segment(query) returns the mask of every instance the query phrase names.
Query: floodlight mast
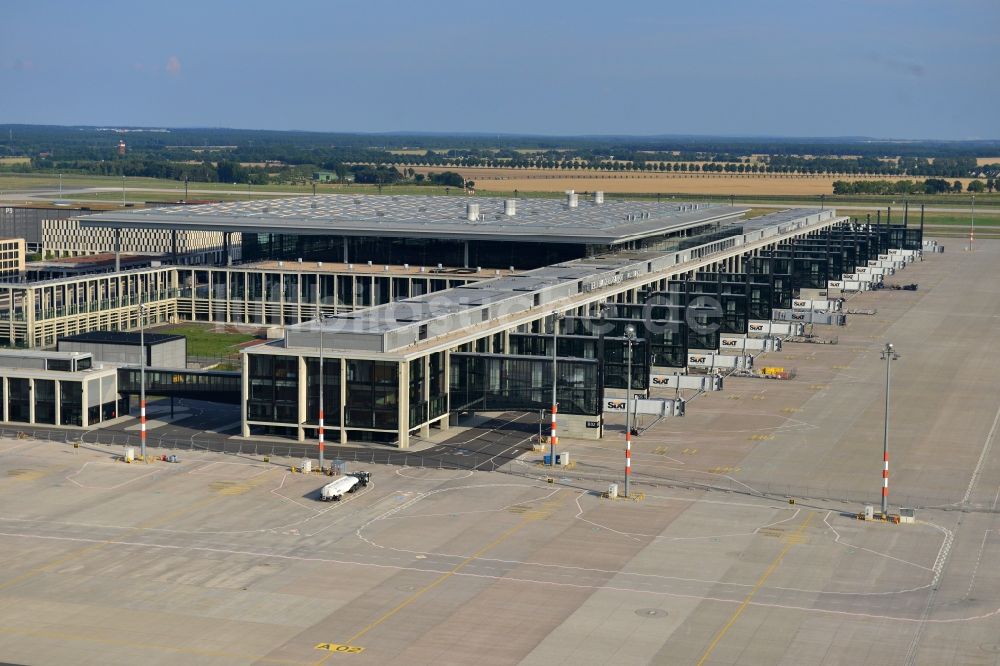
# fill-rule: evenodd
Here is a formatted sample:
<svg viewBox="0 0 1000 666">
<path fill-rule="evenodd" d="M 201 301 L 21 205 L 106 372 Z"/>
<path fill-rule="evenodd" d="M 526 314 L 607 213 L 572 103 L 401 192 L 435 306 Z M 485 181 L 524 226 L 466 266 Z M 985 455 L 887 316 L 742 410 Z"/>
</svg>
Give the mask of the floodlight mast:
<svg viewBox="0 0 1000 666">
<path fill-rule="evenodd" d="M 891 383 L 891 363 L 899 358 L 892 343 L 886 343 L 881 352 L 881 359 L 886 361 L 885 407 L 883 437 L 883 459 L 881 512 L 884 519 L 888 514 L 888 490 L 889 468 L 888 447 L 889 425 L 889 399 Z"/>
<path fill-rule="evenodd" d="M 550 446 L 549 461 L 550 466 L 554 466 L 556 461 L 557 433 L 557 359 L 558 333 L 558 322 L 565 316 L 553 310 L 552 315 L 553 346 L 552 357 L 552 368 L 553 376 L 552 381 Z"/>
<path fill-rule="evenodd" d="M 147 429 L 146 414 L 145 377 L 146 353 L 146 347 L 144 341 L 144 330 L 146 314 L 146 307 L 140 294 L 139 307 L 140 357 L 140 450 L 141 459 L 145 462 L 146 458 Z"/>
<path fill-rule="evenodd" d="M 625 441 L 626 445 L 625 452 L 625 473 L 624 496 L 629 498 L 630 488 L 631 464 L 631 408 L 630 410 L 631 398 L 632 358 L 633 345 L 636 339 L 636 330 L 634 326 L 630 324 L 625 328 L 625 333 L 627 348 L 626 402 L 626 406 Z"/>
<path fill-rule="evenodd" d="M 318 319 L 320 327 L 319 382 L 318 428 L 317 434 L 318 438 L 319 462 L 320 472 L 324 471 L 325 438 L 324 427 L 324 386 L 325 382 L 324 363 L 324 356 L 325 352 L 324 345 L 324 320 L 332 318 L 332 316 L 324 314 L 321 311 Z"/>
</svg>

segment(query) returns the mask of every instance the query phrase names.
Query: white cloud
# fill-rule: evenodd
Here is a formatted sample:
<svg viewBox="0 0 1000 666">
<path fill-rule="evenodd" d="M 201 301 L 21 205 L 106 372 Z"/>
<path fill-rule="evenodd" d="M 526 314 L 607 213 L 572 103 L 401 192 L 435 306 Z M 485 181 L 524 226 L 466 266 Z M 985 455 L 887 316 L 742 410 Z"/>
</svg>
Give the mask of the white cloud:
<svg viewBox="0 0 1000 666">
<path fill-rule="evenodd" d="M 168 58 L 166 65 L 166 72 L 172 76 L 179 76 L 181 72 L 181 63 L 178 57 L 173 55 Z"/>
</svg>

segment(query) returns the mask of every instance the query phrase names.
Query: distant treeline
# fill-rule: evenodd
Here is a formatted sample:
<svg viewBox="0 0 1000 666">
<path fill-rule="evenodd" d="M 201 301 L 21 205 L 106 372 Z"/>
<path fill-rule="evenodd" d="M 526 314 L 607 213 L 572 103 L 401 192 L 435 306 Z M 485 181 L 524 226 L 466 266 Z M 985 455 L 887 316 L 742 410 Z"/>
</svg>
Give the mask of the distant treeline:
<svg viewBox="0 0 1000 666">
<path fill-rule="evenodd" d="M 496 135 L 359 134 L 204 128 L 150 130 L 52 126 L 0 125 L 0 157 L 28 157 L 31 163 L 2 165 L 6 171 L 54 171 L 104 175 L 147 176 L 179 180 L 259 183 L 310 178 L 313 170 L 335 171 L 342 179 L 358 166 L 366 168 L 353 172 L 356 182 L 390 182 L 390 178 L 417 178 L 404 172 L 415 167 L 441 168 L 440 173 L 465 166 L 694 173 L 912 176 L 921 178 L 998 177 L 1000 165 L 977 166 L 975 158 L 1000 155 L 1000 141 L 922 142 L 889 142 L 855 138 L 815 139 L 688 137 L 547 137 Z M 118 140 L 126 141 L 125 156 L 118 154 Z"/>
<path fill-rule="evenodd" d="M 930 178 L 922 181 L 902 180 L 889 181 L 885 180 L 835 181 L 833 185 L 833 194 L 847 195 L 852 194 L 886 195 L 909 194 L 938 194 L 954 192 L 958 193 L 964 191 L 961 181 L 950 182 L 940 178 Z M 987 191 L 992 193 L 997 187 L 997 181 L 991 177 L 985 181 L 975 180 L 968 184 L 967 191 L 975 193 Z"/>
</svg>

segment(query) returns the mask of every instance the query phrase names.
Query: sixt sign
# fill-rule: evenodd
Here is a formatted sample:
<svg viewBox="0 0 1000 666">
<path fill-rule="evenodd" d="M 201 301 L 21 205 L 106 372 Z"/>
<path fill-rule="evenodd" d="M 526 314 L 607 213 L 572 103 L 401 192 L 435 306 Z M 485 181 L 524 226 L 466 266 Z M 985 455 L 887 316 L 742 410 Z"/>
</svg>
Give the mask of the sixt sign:
<svg viewBox="0 0 1000 666">
<path fill-rule="evenodd" d="M 723 338 L 721 341 L 721 345 L 725 347 L 734 347 L 738 346 L 738 340 L 734 338 Z"/>
<path fill-rule="evenodd" d="M 626 401 L 622 400 L 607 400 L 606 402 L 604 411 L 609 412 L 626 412 Z"/>
<path fill-rule="evenodd" d="M 688 363 L 693 364 L 703 364 L 707 362 L 707 357 L 702 355 L 698 356 L 694 355 L 690 355 L 688 358 Z"/>
<path fill-rule="evenodd" d="M 765 329 L 764 325 L 762 324 L 749 324 L 749 330 L 752 331 L 764 331 Z"/>
<path fill-rule="evenodd" d="M 657 376 L 653 375 L 655 376 L 651 376 L 651 384 L 654 386 L 669 386 L 670 382 L 669 377 L 665 376 Z"/>
</svg>

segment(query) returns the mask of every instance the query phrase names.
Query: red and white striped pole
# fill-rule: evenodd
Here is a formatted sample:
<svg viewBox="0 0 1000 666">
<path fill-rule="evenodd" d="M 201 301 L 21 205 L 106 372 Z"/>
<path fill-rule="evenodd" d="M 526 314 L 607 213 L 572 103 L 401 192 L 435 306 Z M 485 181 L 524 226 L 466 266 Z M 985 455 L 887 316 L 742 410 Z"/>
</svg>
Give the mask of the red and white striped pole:
<svg viewBox="0 0 1000 666">
<path fill-rule="evenodd" d="M 558 332 L 558 323 L 560 316 L 558 312 L 552 311 L 552 330 L 553 334 L 552 351 L 552 395 L 551 400 L 552 404 L 551 421 L 549 465 L 554 466 L 556 462 L 557 430 L 557 379 L 558 375 L 557 360 Z"/>
<path fill-rule="evenodd" d="M 324 412 L 321 404 L 319 412 L 318 427 L 318 441 L 320 465 L 322 472 L 322 462 L 324 458 L 325 443 L 324 438 Z"/>
<path fill-rule="evenodd" d="M 146 406 L 145 381 L 146 349 L 144 339 L 144 328 L 146 316 L 146 307 L 142 300 L 142 296 L 140 294 L 139 309 L 140 343 L 140 454 L 143 462 L 146 462 L 146 455 L 147 451 L 146 446 Z"/>
<path fill-rule="evenodd" d="M 629 497 L 629 489 L 631 469 L 631 459 L 630 455 L 631 445 L 631 434 L 630 430 L 626 430 L 625 471 L 625 491 L 624 493 L 625 497 Z"/>
<path fill-rule="evenodd" d="M 557 444 L 557 404 L 553 402 L 551 413 L 551 423 L 550 446 L 550 464 L 555 466 L 555 452 Z"/>
<path fill-rule="evenodd" d="M 882 507 L 883 515 L 887 513 L 888 484 L 889 474 L 889 466 L 888 453 L 885 451 L 884 456 L 883 483 L 882 494 Z"/>
<path fill-rule="evenodd" d="M 626 419 L 625 423 L 626 459 L 624 497 L 630 497 L 630 488 L 631 458 L 630 454 L 631 446 L 631 407 L 630 407 L 632 387 L 632 352 L 633 344 L 636 338 L 636 330 L 631 324 L 626 327 L 625 333 L 627 349 L 626 399 Z"/>
<path fill-rule="evenodd" d="M 318 417 L 318 441 L 319 467 L 321 473 L 325 471 L 324 466 L 325 462 L 324 457 L 325 450 L 324 427 L 324 387 L 325 383 L 324 360 L 324 356 L 325 352 L 323 335 L 324 331 L 324 320 L 325 316 L 320 312 L 319 322 L 320 326 L 320 353 L 318 365 L 319 365 L 319 394 Z"/>
</svg>

